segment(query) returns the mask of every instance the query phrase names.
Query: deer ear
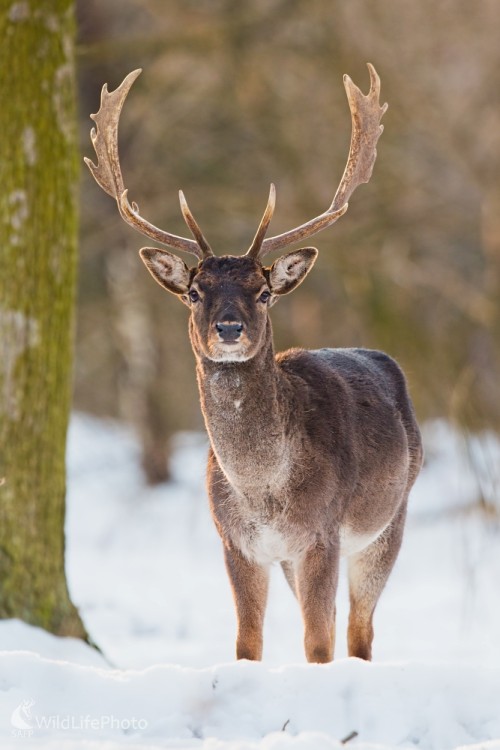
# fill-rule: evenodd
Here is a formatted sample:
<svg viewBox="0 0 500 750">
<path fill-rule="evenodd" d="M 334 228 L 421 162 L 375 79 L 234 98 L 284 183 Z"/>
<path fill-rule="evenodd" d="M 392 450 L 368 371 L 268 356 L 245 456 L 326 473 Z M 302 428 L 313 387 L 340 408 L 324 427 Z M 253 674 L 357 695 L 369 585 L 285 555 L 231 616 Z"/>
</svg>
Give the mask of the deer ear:
<svg viewBox="0 0 500 750">
<path fill-rule="evenodd" d="M 315 248 L 304 248 L 299 250 L 291 252 L 277 259 L 270 269 L 266 269 L 268 281 L 273 294 L 280 295 L 286 294 L 292 291 L 300 284 L 311 269 L 318 255 L 318 250 Z"/>
<path fill-rule="evenodd" d="M 168 251 L 155 248 L 142 248 L 139 252 L 141 258 L 154 279 L 163 287 L 169 291 L 177 295 L 181 295 L 187 293 L 189 287 L 190 277 L 190 270 L 182 260 Z"/>
</svg>

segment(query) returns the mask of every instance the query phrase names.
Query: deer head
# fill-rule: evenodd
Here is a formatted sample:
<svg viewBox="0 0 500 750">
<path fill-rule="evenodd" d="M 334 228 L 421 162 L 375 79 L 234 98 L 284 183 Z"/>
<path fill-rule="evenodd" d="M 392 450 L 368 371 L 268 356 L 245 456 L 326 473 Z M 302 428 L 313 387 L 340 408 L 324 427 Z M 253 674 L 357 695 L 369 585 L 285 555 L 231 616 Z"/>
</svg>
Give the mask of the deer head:
<svg viewBox="0 0 500 750">
<path fill-rule="evenodd" d="M 352 118 L 352 131 L 350 149 L 344 173 L 331 205 L 324 213 L 285 233 L 266 239 L 266 234 L 275 209 L 275 187 L 271 185 L 267 206 L 250 248 L 243 256 L 215 256 L 190 210 L 183 193 L 179 193 L 182 214 L 194 239 L 182 238 L 159 229 L 143 218 L 136 203 L 130 204 L 121 171 L 118 153 L 118 128 L 120 113 L 127 95 L 140 70 L 131 72 L 113 93 L 103 87 L 99 112 L 91 116 L 98 128 L 91 131 L 91 137 L 98 159 L 97 166 L 86 157 L 85 161 L 100 187 L 115 199 L 122 218 L 139 232 L 171 248 L 192 254 L 199 260 L 196 268 L 189 268 L 182 259 L 167 250 L 147 247 L 140 250 L 140 256 L 155 280 L 163 287 L 180 298 L 191 310 L 191 329 L 193 345 L 199 353 L 215 361 L 244 361 L 253 357 L 261 345 L 266 329 L 268 308 L 282 295 L 289 293 L 300 284 L 312 267 L 317 256 L 317 249 L 308 247 L 293 251 L 277 259 L 271 267 L 265 267 L 262 262 L 265 255 L 312 236 L 333 224 L 347 211 L 349 198 L 358 185 L 369 181 L 376 156 L 376 144 L 383 130 L 380 121 L 388 106 L 379 104 L 380 80 L 372 65 L 368 64 L 371 84 L 368 95 L 363 95 L 348 76 L 343 76 Z"/>
</svg>

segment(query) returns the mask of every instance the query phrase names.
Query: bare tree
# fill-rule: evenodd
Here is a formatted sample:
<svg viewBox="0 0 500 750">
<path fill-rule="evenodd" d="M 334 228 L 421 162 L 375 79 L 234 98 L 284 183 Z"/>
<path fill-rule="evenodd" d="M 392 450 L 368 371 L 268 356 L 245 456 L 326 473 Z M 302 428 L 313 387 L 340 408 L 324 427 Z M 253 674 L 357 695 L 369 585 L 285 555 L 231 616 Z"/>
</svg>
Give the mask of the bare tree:
<svg viewBox="0 0 500 750">
<path fill-rule="evenodd" d="M 48 5 L 42 0 L 3 3 L 0 12 L 0 128 L 3 152 L 0 161 L 0 243 L 2 258 L 0 281 L 0 479 L 0 618 L 17 617 L 58 634 L 85 636 L 85 629 L 68 595 L 64 566 L 65 446 L 71 390 L 72 347 L 77 221 L 77 161 L 74 71 L 74 10 L 72 0 L 56 0 Z"/>
</svg>

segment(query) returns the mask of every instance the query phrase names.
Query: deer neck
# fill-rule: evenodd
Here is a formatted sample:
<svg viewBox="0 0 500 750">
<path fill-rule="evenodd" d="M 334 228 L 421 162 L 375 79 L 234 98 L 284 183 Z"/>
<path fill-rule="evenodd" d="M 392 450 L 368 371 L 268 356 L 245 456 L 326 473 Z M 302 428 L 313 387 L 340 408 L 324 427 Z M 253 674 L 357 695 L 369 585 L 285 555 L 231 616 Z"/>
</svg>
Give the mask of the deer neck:
<svg viewBox="0 0 500 750">
<path fill-rule="evenodd" d="M 211 361 L 195 352 L 197 364 L 197 376 L 203 413 L 211 444 L 220 466 L 233 487 L 240 490 L 243 494 L 254 493 L 259 489 L 269 492 L 286 482 L 288 476 L 290 448 L 288 437 L 291 433 L 289 408 L 284 394 L 287 384 L 275 360 L 271 326 L 268 320 L 265 343 L 253 358 L 245 362 L 228 363 Z"/>
</svg>

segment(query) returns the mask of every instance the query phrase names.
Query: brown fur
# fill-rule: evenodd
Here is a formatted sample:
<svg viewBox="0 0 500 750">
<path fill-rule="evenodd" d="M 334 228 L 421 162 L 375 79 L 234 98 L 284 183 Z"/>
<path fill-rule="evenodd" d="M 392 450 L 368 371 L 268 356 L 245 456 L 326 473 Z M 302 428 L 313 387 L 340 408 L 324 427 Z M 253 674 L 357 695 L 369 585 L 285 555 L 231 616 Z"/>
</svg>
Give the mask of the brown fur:
<svg viewBox="0 0 500 750">
<path fill-rule="evenodd" d="M 260 263 L 264 255 L 301 241 L 332 225 L 346 212 L 350 196 L 359 185 L 370 180 L 381 130 L 380 121 L 388 105 L 379 106 L 380 78 L 369 63 L 370 90 L 365 96 L 348 76 L 343 77 L 352 118 L 351 144 L 345 171 L 330 207 L 320 215 L 285 233 L 264 239 L 275 208 L 275 187 L 271 185 L 267 207 L 248 253 L 243 257 L 215 257 L 180 192 L 181 210 L 195 241 L 158 229 L 140 216 L 137 204 L 128 201 L 118 158 L 118 123 L 123 103 L 140 70 L 132 71 L 113 93 L 103 88 L 100 111 L 93 117 L 97 129 L 90 133 L 99 164 L 85 160 L 98 184 L 116 199 L 122 218 L 137 230 L 163 244 L 196 256 L 201 263 L 191 270 L 170 251 L 144 247 L 139 254 L 156 281 L 191 307 L 190 329 L 203 412 L 212 447 L 208 467 L 208 484 L 212 513 L 222 539 L 238 617 L 237 657 L 260 660 L 269 565 L 278 560 L 301 605 L 304 622 L 306 655 L 309 661 L 330 661 L 334 654 L 335 598 L 340 553 L 348 555 L 351 606 L 348 637 L 350 655 L 371 658 L 373 612 L 400 548 L 409 491 L 423 462 L 420 437 L 403 375 L 396 363 L 383 353 L 364 350 L 294 350 L 274 356 L 269 310 L 279 296 L 295 290 L 310 270 L 318 253 L 314 248 L 304 248 L 279 257 L 270 269 Z"/>
<path fill-rule="evenodd" d="M 408 495 L 423 461 L 420 436 L 402 372 L 392 359 L 381 352 L 358 349 L 291 350 L 275 356 L 268 308 L 281 295 L 296 287 L 311 268 L 317 254 L 310 248 L 283 256 L 268 270 L 249 257 L 207 258 L 193 272 L 184 267 L 184 281 L 179 281 L 179 262 L 173 270 L 167 252 L 152 249 L 140 252 L 157 281 L 180 296 L 191 307 L 190 336 L 195 357 L 201 404 L 211 444 L 208 466 L 208 488 L 212 514 L 222 541 L 238 619 L 237 658 L 260 659 L 262 655 L 262 629 L 267 596 L 269 565 L 279 561 L 299 601 L 303 617 L 305 650 L 308 661 L 325 662 L 333 658 L 335 623 L 335 599 L 340 554 L 348 557 L 351 608 L 348 633 L 349 655 L 371 659 L 373 611 L 400 549 Z M 217 327 L 221 321 L 237 322 L 243 329 L 237 342 L 223 343 Z M 171 270 L 157 274 L 160 266 Z M 164 256 L 163 266 L 155 254 Z"/>
</svg>

